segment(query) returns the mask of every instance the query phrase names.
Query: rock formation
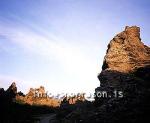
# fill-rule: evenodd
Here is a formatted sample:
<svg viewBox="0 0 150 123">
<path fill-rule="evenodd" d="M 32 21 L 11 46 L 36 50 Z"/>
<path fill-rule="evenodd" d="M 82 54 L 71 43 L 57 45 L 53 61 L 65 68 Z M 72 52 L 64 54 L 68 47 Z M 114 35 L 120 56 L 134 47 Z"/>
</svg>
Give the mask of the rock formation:
<svg viewBox="0 0 150 123">
<path fill-rule="evenodd" d="M 14 81 L 9 87 L 7 90 L 8 93 L 11 92 L 15 94 L 17 93 L 17 89 L 16 84 Z"/>
<path fill-rule="evenodd" d="M 2 88 L 0 90 L 0 97 L 4 99 L 5 100 L 7 101 L 5 102 L 10 102 L 14 101 L 15 97 L 16 97 L 17 91 L 16 83 L 14 82 L 13 82 L 6 91 Z"/>
<path fill-rule="evenodd" d="M 142 67 L 146 67 L 144 66 L 149 65 L 150 61 L 150 49 L 141 42 L 140 33 L 140 28 L 135 26 L 131 27 L 126 26 L 125 31 L 124 31 L 115 36 L 110 42 L 108 46 L 107 52 L 105 57 L 104 59 L 104 63 L 102 67 L 103 70 L 115 70 L 117 71 L 126 73 L 134 71 L 139 68 Z"/>
<path fill-rule="evenodd" d="M 135 26 L 129 27 L 127 26 L 124 31 L 120 33 L 113 38 L 108 45 L 108 48 L 105 55 L 101 73 L 97 76 L 100 81 L 100 87 L 95 88 L 95 107 L 82 109 L 78 110 L 74 110 L 68 115 L 64 119 L 65 122 L 70 122 L 75 123 L 73 122 L 92 123 L 131 123 L 144 122 L 145 120 L 149 121 L 150 107 L 150 82 L 149 84 L 150 76 L 150 47 L 146 46 L 141 42 L 140 33 L 140 28 Z M 87 106 L 90 107 L 90 105 Z"/>
<path fill-rule="evenodd" d="M 67 104 L 75 104 L 80 101 L 81 102 L 87 101 L 86 100 L 84 95 L 86 94 L 82 93 L 78 93 L 76 96 L 75 94 L 72 96 L 64 96 L 64 98 L 63 98 L 61 103 L 62 105 L 66 103 Z"/>
<path fill-rule="evenodd" d="M 53 98 L 49 97 L 45 91 L 44 87 L 42 86 L 38 87 L 40 88 L 34 88 L 36 89 L 30 88 L 30 89 L 28 93 L 24 96 L 17 95 L 16 97 L 16 101 L 19 102 L 28 104 L 33 105 L 42 105 L 40 106 L 44 105 L 47 106 L 56 107 L 60 105 L 60 100 L 58 99 Z"/>
<path fill-rule="evenodd" d="M 145 118 L 149 119 L 147 116 L 147 112 L 150 112 L 150 100 L 149 102 L 150 94 L 150 82 L 149 84 L 150 76 L 150 49 L 149 47 L 144 45 L 141 41 L 140 34 L 140 28 L 135 26 L 129 27 L 127 26 L 124 31 L 115 36 L 110 42 L 105 56 L 104 61 L 101 72 L 98 76 L 99 80 L 100 80 L 101 86 L 95 89 L 95 93 L 104 91 L 111 95 L 111 96 L 103 98 L 100 98 L 96 95 L 95 102 L 97 106 L 98 107 L 96 111 L 98 116 L 91 116 L 96 118 L 94 122 L 108 123 L 115 122 L 132 122 L 134 123 L 140 121 L 142 122 Z M 120 98 L 113 95 L 115 91 L 122 92 L 123 96 Z"/>
<path fill-rule="evenodd" d="M 28 123 L 39 122 L 39 119 L 34 117 L 38 115 L 45 114 L 54 113 L 55 109 L 53 106 L 55 107 L 57 103 L 54 103 L 53 99 L 47 99 L 47 100 L 43 98 L 36 98 L 36 99 L 32 97 L 34 95 L 31 95 L 27 94 L 27 96 L 25 95 L 21 92 L 17 92 L 17 89 L 16 84 L 14 81 L 7 90 L 5 90 L 2 88 L 0 88 L 0 112 L 1 114 L 0 119 L 0 123 Z M 32 104 L 30 104 L 30 100 L 27 99 L 27 97 L 30 97 Z M 42 89 L 43 90 L 45 88 L 41 87 L 38 90 Z"/>
</svg>

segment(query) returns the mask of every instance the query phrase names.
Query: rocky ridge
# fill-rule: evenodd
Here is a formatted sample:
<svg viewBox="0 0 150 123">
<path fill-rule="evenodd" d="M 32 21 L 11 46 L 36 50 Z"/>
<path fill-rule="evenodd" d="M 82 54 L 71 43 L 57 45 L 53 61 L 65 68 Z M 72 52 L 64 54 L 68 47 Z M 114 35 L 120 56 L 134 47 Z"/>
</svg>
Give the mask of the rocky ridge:
<svg viewBox="0 0 150 123">
<path fill-rule="evenodd" d="M 46 92 L 44 87 L 42 86 L 38 87 L 40 88 L 34 88 L 36 89 L 30 88 L 30 89 L 28 93 L 24 96 L 21 95 L 21 96 L 17 94 L 16 97 L 16 102 L 27 103 L 25 104 L 36 105 L 42 105 L 40 106 L 44 105 L 47 106 L 56 107 L 60 106 L 61 101 L 59 99 L 51 98 L 53 97 L 48 97 L 47 93 Z"/>
</svg>

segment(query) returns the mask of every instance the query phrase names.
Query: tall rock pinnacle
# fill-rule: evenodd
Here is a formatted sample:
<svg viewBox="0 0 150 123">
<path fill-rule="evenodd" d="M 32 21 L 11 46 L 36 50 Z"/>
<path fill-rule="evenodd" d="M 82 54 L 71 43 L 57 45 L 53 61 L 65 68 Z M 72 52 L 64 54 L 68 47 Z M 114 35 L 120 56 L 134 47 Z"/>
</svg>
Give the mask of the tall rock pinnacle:
<svg viewBox="0 0 150 123">
<path fill-rule="evenodd" d="M 140 28 L 136 26 L 129 27 L 127 26 L 124 31 L 115 36 L 110 42 L 108 46 L 107 52 L 104 59 L 104 63 L 102 67 L 103 70 L 107 69 L 114 70 L 121 72 L 125 72 L 125 73 L 134 71 L 134 70 L 147 65 L 150 64 L 150 49 L 141 42 L 140 33 Z"/>
<path fill-rule="evenodd" d="M 115 122 L 133 122 L 131 123 L 141 122 L 145 119 L 149 120 L 149 116 L 146 115 L 150 113 L 150 99 L 149 101 L 150 95 L 150 82 L 149 84 L 150 76 L 150 49 L 149 47 L 144 45 L 141 41 L 140 34 L 140 28 L 136 26 L 129 27 L 127 26 L 124 31 L 118 34 L 112 39 L 108 45 L 108 47 L 104 60 L 101 73 L 98 75 L 99 81 L 100 79 L 101 86 L 96 88 L 95 91 L 96 94 L 99 92 L 102 93 L 102 92 L 106 92 L 108 96 L 104 98 L 102 97 L 98 97 L 98 94 L 95 98 L 95 103 L 98 107 L 98 111 L 96 112 L 100 115 L 94 117 L 98 118 L 96 119 L 98 120 L 94 122 L 106 123 Z M 114 90 L 116 93 L 116 91 L 122 94 L 121 98 L 119 97 L 114 96 Z"/>
<path fill-rule="evenodd" d="M 17 94 L 17 90 L 16 83 L 14 81 L 9 87 L 7 90 L 7 92 Z"/>
</svg>

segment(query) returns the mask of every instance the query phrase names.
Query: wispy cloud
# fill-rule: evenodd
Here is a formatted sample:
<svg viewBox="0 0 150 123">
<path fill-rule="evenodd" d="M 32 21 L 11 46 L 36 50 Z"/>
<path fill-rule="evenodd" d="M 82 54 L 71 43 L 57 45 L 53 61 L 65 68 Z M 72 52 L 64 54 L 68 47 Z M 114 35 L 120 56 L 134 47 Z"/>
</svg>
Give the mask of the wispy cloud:
<svg viewBox="0 0 150 123">
<path fill-rule="evenodd" d="M 8 27 L 5 23 L 1 25 L 0 35 L 12 42 L 21 47 L 27 51 L 30 51 L 31 53 L 35 53 L 39 55 L 45 56 L 45 58 L 49 58 L 52 57 L 56 59 L 65 65 L 65 68 L 71 67 L 75 70 L 77 67 L 78 66 L 82 65 L 82 67 L 85 67 L 84 70 L 85 68 L 86 70 L 85 64 L 89 62 L 90 62 L 90 59 L 86 58 L 87 57 L 83 55 L 81 49 L 80 49 L 76 46 L 74 46 L 68 43 L 62 39 L 57 37 L 57 38 L 53 39 L 54 36 L 49 38 L 45 36 L 41 35 L 38 34 L 26 27 L 22 27 L 10 26 Z M 50 35 L 52 35 L 51 33 Z M 86 63 L 84 62 L 86 61 Z"/>
<path fill-rule="evenodd" d="M 81 88 L 85 87 L 85 83 L 83 82 L 89 81 L 93 81 L 93 78 L 96 78 L 96 67 L 95 61 L 92 61 L 88 55 L 83 53 L 85 47 L 81 45 L 79 46 L 80 45 L 71 44 L 58 36 L 59 35 L 55 36 L 53 33 L 47 32 L 42 29 L 36 26 L 36 30 L 40 29 L 39 30 L 43 32 L 39 34 L 32 29 L 31 30 L 30 25 L 22 25 L 20 26 L 12 24 L 8 21 L 7 22 L 7 23 L 3 21 L 0 25 L 0 35 L 4 37 L 10 41 L 12 43 L 20 47 L 27 52 L 38 55 L 45 59 L 54 59 L 61 65 L 64 70 L 65 74 L 67 74 L 68 78 L 72 78 L 68 81 L 66 77 L 66 81 L 75 82 L 72 77 L 75 77 L 78 84 L 80 83 L 81 87 Z M 85 88 L 89 88 L 94 83 L 89 83 L 87 87 Z M 34 27 L 35 29 L 35 24 Z"/>
</svg>

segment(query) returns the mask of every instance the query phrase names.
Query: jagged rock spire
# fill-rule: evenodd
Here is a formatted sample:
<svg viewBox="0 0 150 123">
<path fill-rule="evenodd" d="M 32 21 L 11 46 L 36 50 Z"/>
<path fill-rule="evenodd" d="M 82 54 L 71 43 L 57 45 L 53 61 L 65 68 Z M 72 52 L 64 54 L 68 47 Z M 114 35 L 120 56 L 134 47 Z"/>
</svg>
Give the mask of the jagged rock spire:
<svg viewBox="0 0 150 123">
<path fill-rule="evenodd" d="M 17 94 L 17 90 L 16 83 L 14 81 L 9 87 L 7 90 L 7 92 L 11 92 L 15 94 Z"/>
<path fill-rule="evenodd" d="M 136 26 L 132 26 L 130 27 L 126 26 L 124 31 L 118 34 L 112 39 L 108 45 L 108 48 L 104 59 L 104 63 L 102 67 L 103 70 L 108 69 L 115 70 L 121 72 L 125 72 L 125 73 L 134 71 L 135 69 L 146 66 L 147 65 L 150 63 L 150 49 L 141 42 L 140 33 L 140 28 Z"/>
</svg>

